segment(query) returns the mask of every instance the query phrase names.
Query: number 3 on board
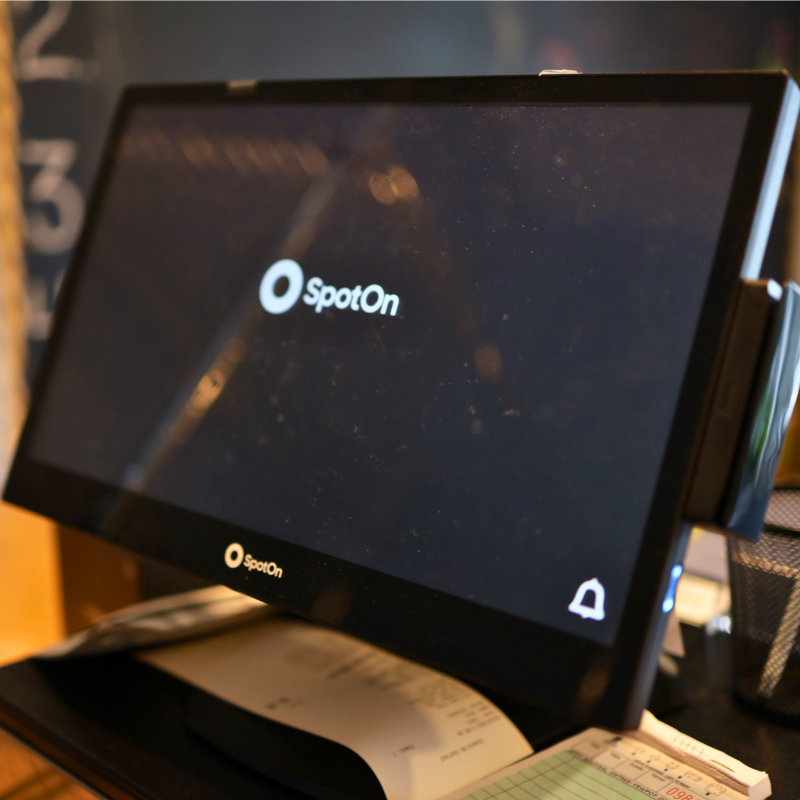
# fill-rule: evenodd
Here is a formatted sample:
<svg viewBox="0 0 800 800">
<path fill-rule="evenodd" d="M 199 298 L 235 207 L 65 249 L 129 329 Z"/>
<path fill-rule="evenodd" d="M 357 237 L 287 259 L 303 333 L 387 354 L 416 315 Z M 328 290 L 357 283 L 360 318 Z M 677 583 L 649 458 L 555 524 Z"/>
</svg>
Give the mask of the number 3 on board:
<svg viewBox="0 0 800 800">
<path fill-rule="evenodd" d="M 33 250 L 45 254 L 56 254 L 69 250 L 75 243 L 83 219 L 84 201 L 80 190 L 66 175 L 76 158 L 77 148 L 74 142 L 66 139 L 26 140 L 21 145 L 21 162 L 26 165 L 35 165 L 41 167 L 29 185 L 27 194 L 30 201 L 37 204 L 53 204 L 58 219 L 53 223 L 43 211 L 32 211 L 27 216 L 27 230 L 28 242 Z"/>
</svg>

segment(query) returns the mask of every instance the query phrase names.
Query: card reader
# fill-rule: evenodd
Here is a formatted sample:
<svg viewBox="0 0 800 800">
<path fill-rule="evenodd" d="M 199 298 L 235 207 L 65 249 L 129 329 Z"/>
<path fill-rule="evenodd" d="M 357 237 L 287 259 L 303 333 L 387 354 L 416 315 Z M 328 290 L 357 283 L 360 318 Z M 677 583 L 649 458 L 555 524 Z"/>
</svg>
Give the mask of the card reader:
<svg viewBox="0 0 800 800">
<path fill-rule="evenodd" d="M 704 437 L 701 445 L 686 511 L 687 518 L 705 528 L 759 539 L 780 454 L 800 384 L 800 288 L 791 280 L 782 288 L 773 280 L 744 280 L 741 285 L 728 328 L 727 343 L 720 360 Z"/>
</svg>

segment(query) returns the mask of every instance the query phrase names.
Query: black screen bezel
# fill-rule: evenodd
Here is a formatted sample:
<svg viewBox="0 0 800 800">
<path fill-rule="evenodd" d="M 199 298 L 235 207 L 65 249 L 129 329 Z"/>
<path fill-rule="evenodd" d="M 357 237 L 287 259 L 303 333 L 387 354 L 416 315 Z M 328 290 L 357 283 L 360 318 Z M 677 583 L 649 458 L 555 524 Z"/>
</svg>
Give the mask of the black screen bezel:
<svg viewBox="0 0 800 800">
<path fill-rule="evenodd" d="M 443 669 L 583 720 L 618 725 L 631 718 L 631 705 L 649 644 L 648 631 L 655 624 L 681 523 L 681 513 L 703 417 L 703 409 L 727 314 L 737 286 L 789 78 L 783 72 L 363 80 L 136 87 L 128 88 L 122 96 L 86 214 L 86 221 L 60 296 L 53 332 L 43 355 L 33 392 L 33 401 L 5 489 L 5 499 L 149 557 L 157 559 L 313 619 L 317 619 Z M 73 296 L 130 110 L 140 105 L 247 104 L 315 104 L 718 103 L 749 104 L 751 112 L 698 327 L 627 600 L 614 646 L 608 648 L 486 607 L 132 493 L 33 460 L 28 451 L 70 314 Z M 265 552 L 284 569 L 280 581 L 257 572 L 228 569 L 222 555 L 232 541 L 240 542 L 247 552 Z"/>
</svg>

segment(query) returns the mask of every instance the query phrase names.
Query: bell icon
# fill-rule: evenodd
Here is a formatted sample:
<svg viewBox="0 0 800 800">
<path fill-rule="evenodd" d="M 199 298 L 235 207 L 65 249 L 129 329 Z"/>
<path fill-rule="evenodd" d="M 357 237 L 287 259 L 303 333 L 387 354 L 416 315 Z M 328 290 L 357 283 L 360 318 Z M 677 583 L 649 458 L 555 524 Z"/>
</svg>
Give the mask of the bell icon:
<svg viewBox="0 0 800 800">
<path fill-rule="evenodd" d="M 604 588 L 597 578 L 593 578 L 582 583 L 579 587 L 572 601 L 568 607 L 569 612 L 580 615 L 583 619 L 603 620 L 605 616 L 604 609 L 605 592 Z"/>
</svg>

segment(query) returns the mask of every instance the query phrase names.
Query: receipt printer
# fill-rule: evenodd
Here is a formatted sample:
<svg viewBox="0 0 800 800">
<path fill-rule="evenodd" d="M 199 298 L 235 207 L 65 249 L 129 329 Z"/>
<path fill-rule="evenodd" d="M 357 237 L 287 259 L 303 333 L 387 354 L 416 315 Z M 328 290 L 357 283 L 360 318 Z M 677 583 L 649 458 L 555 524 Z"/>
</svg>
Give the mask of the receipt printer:
<svg viewBox="0 0 800 800">
<path fill-rule="evenodd" d="M 790 280 L 783 289 L 772 280 L 744 280 L 741 284 L 727 327 L 726 342 L 716 365 L 716 373 L 708 409 L 704 435 L 699 449 L 685 515 L 688 520 L 705 528 L 755 539 L 759 539 L 780 454 L 800 384 L 800 288 Z"/>
</svg>

